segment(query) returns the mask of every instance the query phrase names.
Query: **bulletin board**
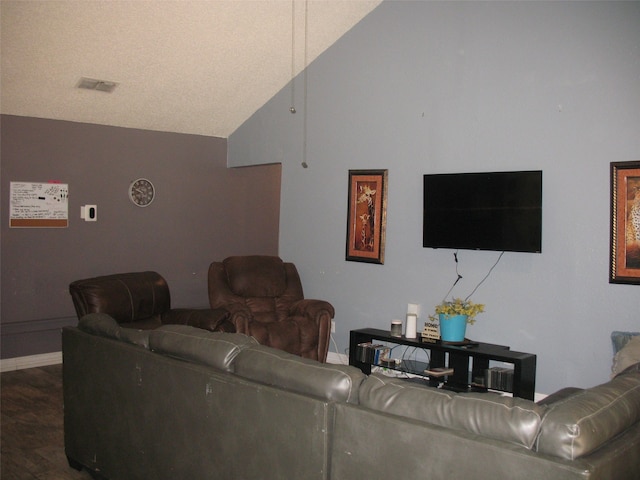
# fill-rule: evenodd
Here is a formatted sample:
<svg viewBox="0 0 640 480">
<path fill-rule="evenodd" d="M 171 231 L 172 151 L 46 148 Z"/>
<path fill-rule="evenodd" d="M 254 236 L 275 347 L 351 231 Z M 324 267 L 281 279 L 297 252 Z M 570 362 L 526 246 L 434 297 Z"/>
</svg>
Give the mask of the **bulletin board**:
<svg viewBox="0 0 640 480">
<path fill-rule="evenodd" d="M 10 182 L 10 228 L 19 227 L 68 228 L 68 184 L 54 183 Z"/>
</svg>

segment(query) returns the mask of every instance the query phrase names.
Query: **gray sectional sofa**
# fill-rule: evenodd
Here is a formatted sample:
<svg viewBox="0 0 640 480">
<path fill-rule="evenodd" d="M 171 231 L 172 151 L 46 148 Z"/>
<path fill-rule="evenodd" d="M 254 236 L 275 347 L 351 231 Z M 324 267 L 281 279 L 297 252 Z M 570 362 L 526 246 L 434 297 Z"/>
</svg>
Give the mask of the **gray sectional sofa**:
<svg viewBox="0 0 640 480">
<path fill-rule="evenodd" d="M 88 469 L 97 478 L 115 480 L 284 479 L 288 480 L 421 478 L 428 479 L 637 479 L 640 471 L 640 373 L 637 364 L 603 385 L 588 389 L 569 389 L 550 396 L 543 404 L 487 393 L 454 393 L 376 374 L 366 376 L 354 367 L 320 363 L 257 344 L 253 338 L 241 334 L 212 332 L 182 325 L 170 325 L 147 331 L 122 328 L 106 314 L 91 314 L 81 319 L 78 327 L 63 328 L 63 353 L 65 448 L 71 467 Z"/>
</svg>

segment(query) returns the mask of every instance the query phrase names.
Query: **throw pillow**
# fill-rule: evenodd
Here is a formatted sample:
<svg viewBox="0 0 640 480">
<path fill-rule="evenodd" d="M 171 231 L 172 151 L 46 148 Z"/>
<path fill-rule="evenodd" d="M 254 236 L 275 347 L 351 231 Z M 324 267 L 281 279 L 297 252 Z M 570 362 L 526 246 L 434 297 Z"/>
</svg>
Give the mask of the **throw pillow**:
<svg viewBox="0 0 640 480">
<path fill-rule="evenodd" d="M 640 362 L 640 336 L 633 336 L 627 343 L 614 357 L 612 368 L 612 378 L 621 373 L 629 367 L 639 362 Z"/>
</svg>

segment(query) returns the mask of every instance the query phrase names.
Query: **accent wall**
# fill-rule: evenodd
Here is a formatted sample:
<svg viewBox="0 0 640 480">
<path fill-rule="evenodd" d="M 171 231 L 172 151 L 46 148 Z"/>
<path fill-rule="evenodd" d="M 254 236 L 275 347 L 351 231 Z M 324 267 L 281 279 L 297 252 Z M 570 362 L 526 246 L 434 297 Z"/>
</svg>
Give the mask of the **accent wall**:
<svg viewBox="0 0 640 480">
<path fill-rule="evenodd" d="M 60 327 L 78 323 L 67 287 L 72 280 L 122 272 L 153 270 L 163 275 L 169 284 L 173 307 L 208 307 L 207 273 L 210 262 L 238 254 L 278 254 L 280 165 L 227 169 L 227 139 L 4 115 L 1 119 L 2 179 L 1 299 L 2 359 L 61 351 Z M 30 182 L 60 181 L 69 185 L 69 226 L 65 228 L 9 228 L 9 186 L 11 181 Z M 131 181 L 141 177 L 151 180 L 157 191 L 155 200 L 147 207 L 137 207 L 128 199 L 128 188 Z M 97 204 L 97 222 L 86 222 L 80 218 L 80 206 Z"/>
<path fill-rule="evenodd" d="M 292 90 L 289 84 L 229 137 L 229 166 L 282 162 L 279 256 L 298 265 L 306 296 L 328 300 L 337 308 L 333 350 L 346 354 L 350 330 L 365 327 L 389 328 L 392 319 L 404 319 L 408 303 L 420 304 L 419 327 L 451 288 L 458 275 L 463 276 L 450 295 L 465 297 L 478 287 L 471 299 L 486 304 L 486 310 L 467 331 L 467 337 L 537 354 L 537 392 L 550 393 L 564 386 L 590 387 L 608 380 L 612 361 L 611 330 L 640 330 L 640 286 L 609 284 L 610 189 L 609 162 L 640 160 L 640 2 L 444 2 L 384 1 L 294 80 L 296 114 L 291 114 Z M 422 248 L 422 176 L 431 173 L 523 170 L 543 169 L 543 238 L 541 254 L 506 253 L 496 265 L 500 252 L 472 251 L 455 250 Z M 389 169 L 385 264 L 381 265 L 345 261 L 348 175 L 349 169 Z M 413 356 L 415 352 L 396 349 L 393 356 Z M 313 33 L 313 16 L 308 17 L 309 35 Z"/>
</svg>

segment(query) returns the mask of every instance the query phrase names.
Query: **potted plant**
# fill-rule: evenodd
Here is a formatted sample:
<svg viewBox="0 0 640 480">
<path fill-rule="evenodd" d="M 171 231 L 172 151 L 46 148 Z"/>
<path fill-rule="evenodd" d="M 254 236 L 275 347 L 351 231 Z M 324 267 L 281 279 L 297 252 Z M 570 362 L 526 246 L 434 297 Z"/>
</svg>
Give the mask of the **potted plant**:
<svg viewBox="0 0 640 480">
<path fill-rule="evenodd" d="M 458 342 L 465 341 L 466 324 L 471 324 L 475 323 L 475 317 L 480 313 L 484 312 L 484 304 L 474 303 L 467 298 L 463 299 L 459 298 L 454 298 L 450 301 L 444 300 L 435 307 L 435 314 L 430 316 L 431 320 L 436 320 L 436 314 L 440 325 L 440 336 L 443 341 Z"/>
</svg>

